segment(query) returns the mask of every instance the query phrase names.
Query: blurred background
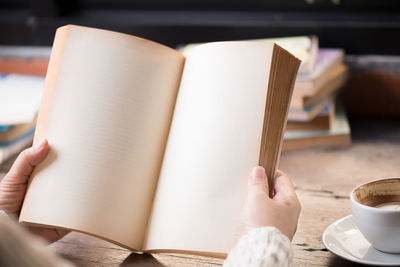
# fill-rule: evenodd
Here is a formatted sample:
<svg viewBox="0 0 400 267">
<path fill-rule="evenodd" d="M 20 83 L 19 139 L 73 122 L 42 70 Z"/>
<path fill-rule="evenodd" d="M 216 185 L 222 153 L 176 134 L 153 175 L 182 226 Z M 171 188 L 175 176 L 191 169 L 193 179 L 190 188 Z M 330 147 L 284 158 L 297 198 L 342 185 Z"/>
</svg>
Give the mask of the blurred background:
<svg viewBox="0 0 400 267">
<path fill-rule="evenodd" d="M 39 88 L 43 84 L 54 35 L 57 28 L 66 24 L 74 24 L 111 30 L 130 34 L 149 39 L 185 51 L 187 44 L 227 40 L 272 39 L 302 59 L 304 63 L 297 79 L 290 111 L 284 150 L 298 149 L 319 146 L 348 146 L 351 142 L 351 132 L 356 133 L 359 125 L 367 125 L 372 128 L 387 127 L 391 129 L 400 121 L 400 2 L 395 0 L 252 0 L 245 1 L 197 0 L 33 0 L 0 0 L 0 71 L 3 75 L 3 83 L 7 81 L 7 74 L 33 75 L 43 80 L 36 80 L 31 77 L 13 76 L 12 87 L 18 87 L 23 91 L 25 87 Z M 12 115 L 4 115 L 0 123 L 4 136 L 0 135 L 0 150 L 22 136 L 26 137 L 36 118 L 33 106 L 25 120 L 6 120 Z M 30 92 L 29 99 L 40 98 L 40 89 L 36 92 Z M 388 120 L 389 126 L 374 123 Z M 10 91 L 3 94 L 3 103 L 6 96 L 10 97 Z M 16 132 L 16 125 L 21 129 Z M 15 132 L 10 134 L 12 128 Z"/>
</svg>

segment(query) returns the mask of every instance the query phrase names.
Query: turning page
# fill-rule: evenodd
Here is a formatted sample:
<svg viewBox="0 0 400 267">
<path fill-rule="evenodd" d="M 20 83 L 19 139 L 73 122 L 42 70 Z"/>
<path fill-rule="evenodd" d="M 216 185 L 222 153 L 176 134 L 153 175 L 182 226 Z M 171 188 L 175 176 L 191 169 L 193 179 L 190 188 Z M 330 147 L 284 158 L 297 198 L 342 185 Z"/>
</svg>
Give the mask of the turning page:
<svg viewBox="0 0 400 267">
<path fill-rule="evenodd" d="M 271 63 L 274 47 L 274 43 L 240 42 L 220 42 L 202 45 L 193 49 L 187 56 L 159 181 L 154 202 L 144 249 L 152 251 L 165 250 L 171 251 L 180 250 L 211 255 L 221 255 L 228 252 L 235 242 L 235 233 L 249 173 L 252 167 L 259 164 L 264 119 Z"/>
<path fill-rule="evenodd" d="M 185 57 L 174 50 L 155 43 L 127 35 L 108 31 L 75 26 L 65 26 L 57 31 L 46 80 L 46 88 L 40 112 L 35 139 L 35 144 L 43 137 L 48 138 L 51 148 L 48 156 L 35 170 L 26 195 L 20 218 L 21 222 L 37 225 L 66 228 L 88 233 L 132 249 L 141 249 L 147 221 L 164 151 Z"/>
</svg>

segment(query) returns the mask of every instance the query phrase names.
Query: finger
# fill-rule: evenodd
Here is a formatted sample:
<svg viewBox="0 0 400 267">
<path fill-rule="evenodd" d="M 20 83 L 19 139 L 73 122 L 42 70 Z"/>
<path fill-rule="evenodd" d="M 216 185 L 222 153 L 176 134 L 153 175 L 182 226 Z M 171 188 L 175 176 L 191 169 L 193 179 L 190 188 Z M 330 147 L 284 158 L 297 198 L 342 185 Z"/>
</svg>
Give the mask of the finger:
<svg viewBox="0 0 400 267">
<path fill-rule="evenodd" d="M 19 184 L 22 183 L 26 183 L 33 170 L 35 166 L 43 160 L 46 156 L 48 152 L 49 147 L 48 142 L 45 138 L 36 145 L 27 149 L 21 152 L 15 161 L 7 175 L 4 177 L 3 182 L 11 182 Z"/>
<path fill-rule="evenodd" d="M 253 192 L 259 192 L 260 190 L 264 192 L 265 191 L 268 195 L 268 181 L 267 176 L 263 167 L 259 166 L 253 168 L 248 181 L 248 194 L 250 194 Z"/>
<path fill-rule="evenodd" d="M 294 188 L 294 184 L 288 176 L 282 172 L 278 170 L 276 173 L 277 175 L 275 179 L 275 188 L 274 186 L 275 192 L 274 199 L 277 200 L 281 199 L 285 199 L 295 194 Z"/>
</svg>

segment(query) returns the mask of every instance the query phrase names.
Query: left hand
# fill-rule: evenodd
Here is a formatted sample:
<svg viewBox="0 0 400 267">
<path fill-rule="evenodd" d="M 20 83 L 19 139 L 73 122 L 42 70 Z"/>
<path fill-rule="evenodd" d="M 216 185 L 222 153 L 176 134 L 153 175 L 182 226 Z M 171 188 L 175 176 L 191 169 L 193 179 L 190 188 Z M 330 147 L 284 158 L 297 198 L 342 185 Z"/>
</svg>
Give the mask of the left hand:
<svg viewBox="0 0 400 267">
<path fill-rule="evenodd" d="M 21 209 L 24 197 L 26 192 L 28 181 L 36 165 L 40 163 L 46 156 L 49 149 L 49 145 L 46 139 L 44 139 L 33 147 L 26 149 L 20 153 L 10 170 L 5 176 L 0 183 L 0 210 L 4 211 L 9 215 L 17 217 Z M 40 236 L 49 242 L 54 242 L 66 235 L 69 231 L 65 230 L 49 228 L 27 227 L 29 231 L 38 236 Z"/>
</svg>

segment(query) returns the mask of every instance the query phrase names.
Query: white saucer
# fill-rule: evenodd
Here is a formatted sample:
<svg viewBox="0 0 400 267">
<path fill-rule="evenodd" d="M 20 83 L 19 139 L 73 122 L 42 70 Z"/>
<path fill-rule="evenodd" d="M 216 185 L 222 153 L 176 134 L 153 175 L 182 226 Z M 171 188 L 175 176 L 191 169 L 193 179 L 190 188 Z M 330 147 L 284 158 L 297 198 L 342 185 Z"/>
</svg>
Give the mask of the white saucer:
<svg viewBox="0 0 400 267">
<path fill-rule="evenodd" d="M 385 253 L 374 249 L 361 233 L 356 225 L 352 215 L 349 215 L 333 223 L 324 231 L 322 239 L 325 247 L 333 253 L 345 259 L 362 264 L 373 265 L 392 266 L 396 266 L 400 265 L 400 254 L 395 254 Z"/>
</svg>

